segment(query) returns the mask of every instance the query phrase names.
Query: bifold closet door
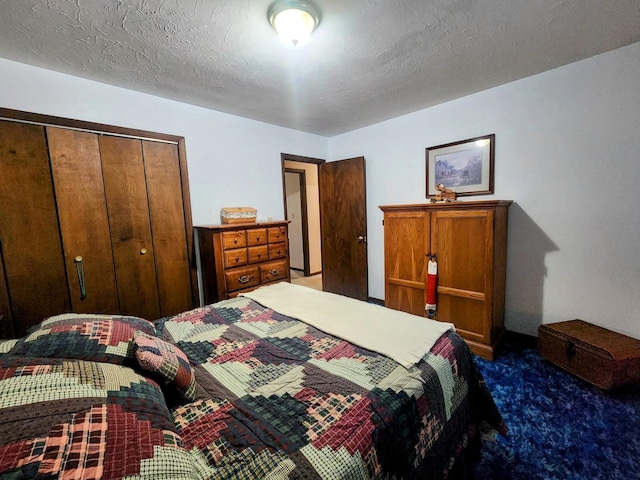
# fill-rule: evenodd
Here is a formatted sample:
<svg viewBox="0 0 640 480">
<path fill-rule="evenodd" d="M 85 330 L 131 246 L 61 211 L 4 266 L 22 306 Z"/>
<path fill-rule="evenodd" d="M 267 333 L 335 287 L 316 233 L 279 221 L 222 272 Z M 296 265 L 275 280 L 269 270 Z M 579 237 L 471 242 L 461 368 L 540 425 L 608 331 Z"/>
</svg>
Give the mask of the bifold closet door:
<svg viewBox="0 0 640 480">
<path fill-rule="evenodd" d="M 144 164 L 141 140 L 129 138 L 101 135 L 99 139 L 112 247 L 115 267 L 120 310 L 121 314 L 138 316 L 151 320 L 160 318 L 160 307 L 156 277 L 155 253 L 151 229 Z"/>
<path fill-rule="evenodd" d="M 70 303 L 52 181 L 44 127 L 36 125 L 0 120 L 0 251 L 5 273 L 0 279 L 0 314 L 4 316 L 0 329 L 4 337 L 18 337 L 23 335 L 27 329 L 50 315 L 69 310 Z"/>
<path fill-rule="evenodd" d="M 142 142 L 152 234 L 155 255 L 157 282 L 160 301 L 161 316 L 172 315 L 193 308 L 191 277 L 190 273 L 185 218 L 178 147 L 173 143 L 143 140 Z"/>
<path fill-rule="evenodd" d="M 53 127 L 46 127 L 58 212 L 69 290 L 71 294 L 71 308 L 74 313 L 102 313 L 115 314 L 120 312 L 115 277 L 115 272 L 101 163 L 98 135 L 93 133 Z"/>
</svg>

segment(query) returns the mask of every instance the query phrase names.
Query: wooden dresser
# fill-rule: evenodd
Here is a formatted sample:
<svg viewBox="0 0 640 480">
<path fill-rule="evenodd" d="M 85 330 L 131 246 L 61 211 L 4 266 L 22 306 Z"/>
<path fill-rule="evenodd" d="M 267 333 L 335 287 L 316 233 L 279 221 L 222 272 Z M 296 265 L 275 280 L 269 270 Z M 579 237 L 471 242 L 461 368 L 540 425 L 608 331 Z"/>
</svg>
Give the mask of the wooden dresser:
<svg viewBox="0 0 640 480">
<path fill-rule="evenodd" d="M 438 264 L 437 310 L 434 319 L 455 324 L 457 332 L 465 339 L 474 353 L 492 361 L 497 346 L 504 332 L 504 308 L 505 294 L 508 208 L 512 201 L 463 201 L 450 203 L 380 206 L 384 213 L 385 275 L 385 306 L 425 317 L 425 289 L 427 274 L 428 253 L 435 254 Z"/>
<path fill-rule="evenodd" d="M 198 238 L 205 305 L 221 300 L 234 297 L 240 293 L 252 290 L 262 285 L 279 281 L 290 281 L 288 237 L 288 221 L 276 221 L 238 224 L 204 225 L 195 227 Z"/>
</svg>

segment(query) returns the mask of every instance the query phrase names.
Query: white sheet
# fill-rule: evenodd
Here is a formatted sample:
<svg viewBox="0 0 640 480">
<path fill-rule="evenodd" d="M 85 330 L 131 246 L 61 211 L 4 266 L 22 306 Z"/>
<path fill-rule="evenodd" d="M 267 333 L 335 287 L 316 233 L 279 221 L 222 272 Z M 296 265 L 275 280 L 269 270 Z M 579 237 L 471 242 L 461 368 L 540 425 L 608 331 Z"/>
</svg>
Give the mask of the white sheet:
<svg viewBox="0 0 640 480">
<path fill-rule="evenodd" d="M 441 322 L 353 299 L 343 296 L 285 282 L 261 287 L 253 291 L 241 294 L 277 312 L 304 322 L 332 335 L 339 337 L 359 346 L 388 356 L 407 368 L 417 363 L 427 353 L 442 334 L 455 328 L 453 324 Z"/>
</svg>

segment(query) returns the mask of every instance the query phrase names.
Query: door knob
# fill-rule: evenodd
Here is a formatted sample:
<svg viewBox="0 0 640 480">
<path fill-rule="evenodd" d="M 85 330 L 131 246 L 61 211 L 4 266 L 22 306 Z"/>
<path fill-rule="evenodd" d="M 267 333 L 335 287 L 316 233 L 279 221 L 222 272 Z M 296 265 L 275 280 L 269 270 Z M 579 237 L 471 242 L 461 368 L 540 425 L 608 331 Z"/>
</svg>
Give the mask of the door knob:
<svg viewBox="0 0 640 480">
<path fill-rule="evenodd" d="M 359 237 L 358 235 L 357 241 L 358 239 L 358 243 L 366 243 L 366 237 L 365 237 L 361 235 Z"/>
<path fill-rule="evenodd" d="M 142 255 L 145 255 L 147 253 L 147 249 L 146 248 L 142 248 L 140 251 L 141 256 Z"/>
</svg>

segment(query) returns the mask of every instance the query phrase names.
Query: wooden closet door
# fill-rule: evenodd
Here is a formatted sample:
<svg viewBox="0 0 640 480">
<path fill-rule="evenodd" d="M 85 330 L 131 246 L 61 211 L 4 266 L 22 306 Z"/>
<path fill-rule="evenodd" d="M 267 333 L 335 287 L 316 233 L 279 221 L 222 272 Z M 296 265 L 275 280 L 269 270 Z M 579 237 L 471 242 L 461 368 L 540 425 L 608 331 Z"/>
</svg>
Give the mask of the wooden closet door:
<svg viewBox="0 0 640 480">
<path fill-rule="evenodd" d="M 493 258 L 493 210 L 484 210 L 440 211 L 432 211 L 432 251 L 437 254 L 438 270 L 438 290 L 436 319 L 454 323 L 456 327 L 465 338 L 485 343 L 491 340 L 491 321 Z"/>
<path fill-rule="evenodd" d="M 385 266 L 386 289 L 385 294 L 385 306 L 417 315 L 423 316 L 425 307 L 425 293 L 427 260 L 426 255 L 429 251 L 430 232 L 429 213 L 423 210 L 395 211 L 385 213 L 384 224 Z"/>
<path fill-rule="evenodd" d="M 147 191 L 141 141 L 137 139 L 101 135 L 99 140 L 112 246 L 115 265 L 118 294 L 121 314 L 133 315 L 152 320 L 160 318 L 160 309 L 154 259 L 154 249 L 152 240 Z"/>
<path fill-rule="evenodd" d="M 0 314 L 5 316 L 0 327 L 0 333 L 4 336 L 22 336 L 29 327 L 52 315 L 69 311 L 70 302 L 61 243 L 59 234 L 55 200 L 45 137 L 44 127 L 16 122 L 0 121 L 0 245 L 4 267 L 4 274 L 0 280 L 4 285 L 5 292 L 0 295 Z"/>
<path fill-rule="evenodd" d="M 105 313 L 114 314 L 120 312 L 115 279 L 115 273 L 106 203 L 98 139 L 98 134 L 52 127 L 47 127 L 51 167 L 53 174 L 65 261 L 71 295 L 72 311 L 83 313 Z M 86 297 L 82 298 L 77 269 L 76 257 L 82 257 L 83 262 L 86 290 Z"/>
<path fill-rule="evenodd" d="M 193 308 L 189 255 L 187 248 L 186 223 L 177 144 L 142 140 L 153 243 L 154 248 L 161 316 L 172 315 Z"/>
</svg>

